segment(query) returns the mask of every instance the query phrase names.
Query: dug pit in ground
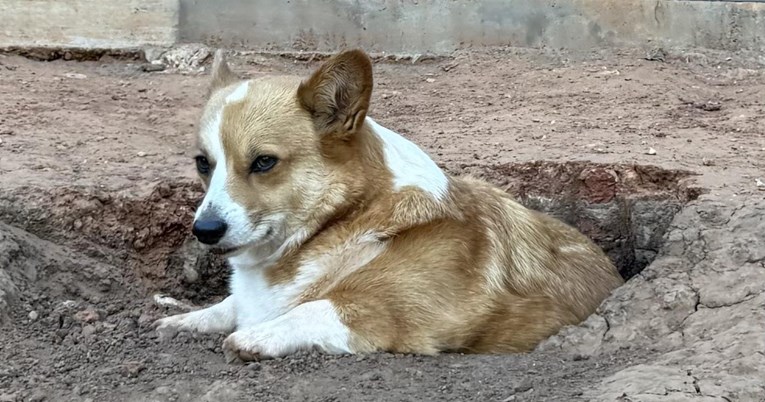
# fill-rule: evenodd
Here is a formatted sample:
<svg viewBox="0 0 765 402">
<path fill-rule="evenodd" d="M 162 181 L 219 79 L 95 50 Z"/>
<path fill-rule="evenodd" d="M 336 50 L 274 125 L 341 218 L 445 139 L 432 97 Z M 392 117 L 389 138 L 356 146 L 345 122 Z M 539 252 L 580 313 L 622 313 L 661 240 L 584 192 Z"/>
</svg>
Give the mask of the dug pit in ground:
<svg viewBox="0 0 765 402">
<path fill-rule="evenodd" d="M 148 290 L 167 292 L 175 296 L 200 301 L 209 296 L 226 294 L 227 271 L 222 260 L 206 252 L 191 236 L 189 226 L 192 220 L 194 207 L 202 197 L 201 188 L 197 183 L 173 184 L 161 183 L 144 199 L 119 198 L 103 192 L 79 192 L 63 189 L 47 197 L 52 203 L 30 202 L 24 199 L 33 192 L 23 188 L 14 193 L 0 198 L 0 219 L 56 243 L 74 246 L 75 250 L 93 257 L 101 256 L 106 263 L 125 265 L 124 274 L 139 281 Z M 672 219 L 685 203 L 698 197 L 702 190 L 687 185 L 691 172 L 665 170 L 654 166 L 535 162 L 492 166 L 463 166 L 463 171 L 486 179 L 503 187 L 528 207 L 550 214 L 578 228 L 606 251 L 625 279 L 631 278 L 651 262 L 661 247 L 663 237 Z"/>
<path fill-rule="evenodd" d="M 584 381 L 591 384 L 619 370 L 643 370 L 629 365 L 657 353 L 649 343 L 653 336 L 673 334 L 697 306 L 700 295 L 691 285 L 660 294 L 634 285 L 646 282 L 669 253 L 686 253 L 685 244 L 677 245 L 677 218 L 684 204 L 696 198 L 701 191 L 684 184 L 691 174 L 648 166 L 537 162 L 493 167 L 463 166 L 463 170 L 499 183 L 529 206 L 549 212 L 581 228 L 609 252 L 626 278 L 635 275 L 658 254 L 661 259 L 616 292 L 592 318 L 544 343 L 536 354 L 490 357 L 450 355 L 434 358 L 391 358 L 386 354 L 374 357 L 333 357 L 307 353 L 282 361 L 258 363 L 248 368 L 230 368 L 219 355 L 220 337 L 181 333 L 170 345 L 162 345 L 148 325 L 157 316 L 168 313 L 155 306 L 150 296 L 157 291 L 204 304 L 226 293 L 226 270 L 222 263 L 208 255 L 191 240 L 187 227 L 202 190 L 194 184 L 157 185 L 147 199 L 133 199 L 105 194 L 64 190 L 33 202 L 27 189 L 0 197 L 0 220 L 14 225 L 3 224 L 0 255 L 7 284 L 3 302 L 10 305 L 4 343 L 19 342 L 35 348 L 5 349 L 0 356 L 11 364 L 0 376 L 0 384 L 15 389 L 27 389 L 33 381 L 41 381 L 46 387 L 103 396 L 109 387 L 126 387 L 143 382 L 160 383 L 171 379 L 193 395 L 212 391 L 194 385 L 198 376 L 219 378 L 217 385 L 230 391 L 232 400 L 243 394 L 242 384 L 257 385 L 265 398 L 281 396 L 279 385 L 290 381 L 276 373 L 299 374 L 305 384 L 318 381 L 341 384 L 352 369 L 376 374 L 362 377 L 359 389 L 373 390 L 380 381 L 397 381 L 402 369 L 435 373 L 455 371 L 447 367 L 475 367 L 486 362 L 516 371 L 525 381 L 514 385 L 499 381 L 487 394 L 507 397 L 508 390 L 523 395 L 536 387 L 558 396 L 550 381 L 565 381 L 563 371 L 557 377 L 531 367 L 545 367 L 552 371 L 579 366 L 577 385 Z M 650 354 L 630 349 L 634 343 L 630 333 L 640 330 Z M 69 387 L 94 369 L 106 373 L 99 380 L 86 380 L 77 388 Z M 656 315 L 635 329 L 628 312 L 638 317 L 652 311 Z M 452 393 L 453 398 L 466 395 L 474 378 Z M 658 308 L 653 298 L 663 294 L 676 295 Z M 558 395 L 581 396 L 583 392 L 570 387 Z M 572 361 L 561 362 L 560 355 L 572 355 Z M 31 350 L 52 350 L 43 357 Z M 612 392 L 608 382 L 603 382 L 604 393 Z M 604 381 L 619 382 L 617 374 Z M 337 365 L 349 365 L 350 369 L 337 370 Z M 675 342 L 661 350 L 683 345 Z M 664 238 L 671 240 L 668 246 L 661 245 Z M 757 256 L 747 256 L 743 259 L 755 261 Z"/>
</svg>

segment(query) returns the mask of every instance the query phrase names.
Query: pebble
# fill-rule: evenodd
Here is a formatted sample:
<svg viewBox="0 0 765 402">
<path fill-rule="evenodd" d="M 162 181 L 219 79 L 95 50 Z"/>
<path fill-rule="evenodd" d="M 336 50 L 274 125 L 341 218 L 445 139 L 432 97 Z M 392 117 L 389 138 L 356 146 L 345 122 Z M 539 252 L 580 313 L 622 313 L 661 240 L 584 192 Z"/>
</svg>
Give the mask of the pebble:
<svg viewBox="0 0 765 402">
<path fill-rule="evenodd" d="M 433 78 L 427 78 L 425 81 L 429 83 L 434 83 L 436 80 Z"/>
<path fill-rule="evenodd" d="M 43 391 L 39 390 L 35 392 L 29 397 L 28 401 L 33 402 L 41 402 L 45 400 L 46 400 L 46 395 Z"/>
<path fill-rule="evenodd" d="M 140 362 L 136 361 L 127 361 L 122 364 L 121 369 L 122 375 L 126 377 L 133 378 L 137 377 L 145 368 L 144 364 Z"/>
<path fill-rule="evenodd" d="M 77 312 L 74 316 L 74 318 L 79 321 L 89 323 L 97 321 L 100 319 L 100 314 L 92 308 L 85 308 L 87 309 Z"/>
<path fill-rule="evenodd" d="M 532 389 L 533 387 L 533 382 L 527 379 L 522 381 L 519 385 L 514 388 L 515 393 L 522 393 Z"/>
<path fill-rule="evenodd" d="M 28 316 L 31 321 L 35 321 L 38 319 L 39 315 L 35 310 L 29 312 Z"/>
<path fill-rule="evenodd" d="M 65 300 L 67 301 L 63 301 L 60 305 L 62 307 L 70 309 L 77 307 L 78 303 L 76 301 L 72 300 Z"/>
<path fill-rule="evenodd" d="M 162 71 L 166 69 L 166 65 L 159 63 L 146 63 L 141 65 L 141 70 L 145 72 L 155 72 Z"/>
<path fill-rule="evenodd" d="M 647 152 L 648 155 L 656 155 L 657 153 L 657 151 L 653 148 L 649 148 L 649 150 Z"/>
<path fill-rule="evenodd" d="M 756 185 L 757 189 L 761 191 L 765 191 L 765 182 L 759 179 L 756 179 Z"/>
<path fill-rule="evenodd" d="M 137 156 L 140 157 L 144 157 L 148 154 L 145 152 L 141 151 L 137 153 Z"/>
<path fill-rule="evenodd" d="M 65 73 L 67 74 L 63 74 L 68 78 L 79 79 L 84 79 L 88 77 L 84 74 L 76 73 Z"/>
<path fill-rule="evenodd" d="M 153 297 L 155 304 L 161 307 L 171 307 L 178 308 L 184 310 L 192 310 L 193 306 L 182 302 L 171 297 L 160 294 L 155 294 Z"/>
<path fill-rule="evenodd" d="M 82 330 L 82 335 L 86 337 L 89 337 L 95 334 L 97 331 L 96 327 L 92 325 L 86 325 Z"/>
<path fill-rule="evenodd" d="M 171 387 L 164 386 L 160 386 L 155 389 L 155 392 L 160 395 L 170 395 L 172 392 L 173 391 L 169 388 Z"/>
</svg>

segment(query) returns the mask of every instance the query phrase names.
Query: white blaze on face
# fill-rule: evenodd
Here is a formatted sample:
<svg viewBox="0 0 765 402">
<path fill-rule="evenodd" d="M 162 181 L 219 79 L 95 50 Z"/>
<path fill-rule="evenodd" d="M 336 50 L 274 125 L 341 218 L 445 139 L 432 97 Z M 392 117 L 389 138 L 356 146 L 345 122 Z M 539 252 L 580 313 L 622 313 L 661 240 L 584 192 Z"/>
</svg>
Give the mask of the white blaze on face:
<svg viewBox="0 0 765 402">
<path fill-rule="evenodd" d="M 257 240 L 267 232 L 267 227 L 257 228 L 252 225 L 247 209 L 233 200 L 228 191 L 228 182 L 229 176 L 227 159 L 225 154 L 221 136 L 221 127 L 223 115 L 223 109 L 227 105 L 244 100 L 249 88 L 249 82 L 244 82 L 238 86 L 226 97 L 226 101 L 220 110 L 216 111 L 214 115 L 202 129 L 201 134 L 203 147 L 208 151 L 211 163 L 215 163 L 209 185 L 203 201 L 195 215 L 195 220 L 201 217 L 209 219 L 217 218 L 223 220 L 228 227 L 226 234 L 218 244 L 222 248 L 242 246 Z"/>
<path fill-rule="evenodd" d="M 383 150 L 386 164 L 393 177 L 394 187 L 396 191 L 408 186 L 415 187 L 431 195 L 437 200 L 443 200 L 448 190 L 448 178 L 433 160 L 418 146 L 400 135 L 380 125 L 367 116 L 367 122 L 383 144 Z"/>
</svg>

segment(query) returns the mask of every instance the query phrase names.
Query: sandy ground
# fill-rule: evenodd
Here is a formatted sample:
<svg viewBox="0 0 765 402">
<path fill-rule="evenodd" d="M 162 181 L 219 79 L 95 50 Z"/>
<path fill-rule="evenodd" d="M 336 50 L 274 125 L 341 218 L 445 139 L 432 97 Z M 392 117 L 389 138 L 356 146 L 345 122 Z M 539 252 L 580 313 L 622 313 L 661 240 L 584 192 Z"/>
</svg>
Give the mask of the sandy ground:
<svg viewBox="0 0 765 402">
<path fill-rule="evenodd" d="M 765 77 L 762 66 L 748 56 L 703 52 L 670 52 L 665 61 L 646 60 L 644 51 L 572 54 L 510 49 L 463 50 L 446 59 L 416 63 L 377 62 L 372 117 L 424 147 L 448 172 L 463 173 L 534 161 L 653 165 L 697 173 L 681 185 L 704 188 L 705 194 L 676 216 L 664 239 L 668 242 L 654 263 L 617 292 L 584 326 L 566 331 L 532 354 L 507 356 L 404 356 L 326 357 L 311 353 L 238 367 L 224 364 L 219 337 L 186 334 L 162 343 L 148 326 L 155 318 L 173 312 L 156 306 L 151 297 L 158 290 L 203 305 L 225 293 L 225 269 L 189 244 L 187 228 L 200 188 L 195 184 L 191 146 L 208 79 L 205 75 L 142 71 L 138 64 L 109 60 L 94 62 L 37 62 L 10 55 L 0 55 L 0 301 L 0 313 L 6 312 L 0 347 L 0 401 L 33 400 L 484 400 L 765 400 L 765 366 L 762 341 L 765 276 L 763 197 L 756 180 L 765 180 Z M 307 74 L 316 62 L 247 54 L 233 59 L 234 68 L 246 76 L 274 73 Z M 495 174 L 487 177 L 505 185 Z"/>
</svg>

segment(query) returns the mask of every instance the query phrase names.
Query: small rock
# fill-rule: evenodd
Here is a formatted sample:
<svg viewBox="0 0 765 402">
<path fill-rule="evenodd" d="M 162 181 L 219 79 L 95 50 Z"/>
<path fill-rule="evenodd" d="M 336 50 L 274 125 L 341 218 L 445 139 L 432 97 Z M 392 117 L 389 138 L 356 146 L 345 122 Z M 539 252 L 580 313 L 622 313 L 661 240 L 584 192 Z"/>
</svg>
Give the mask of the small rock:
<svg viewBox="0 0 765 402">
<path fill-rule="evenodd" d="M 33 402 L 41 402 L 46 400 L 47 396 L 44 391 L 38 390 L 39 391 L 35 391 L 29 398 L 28 401 Z"/>
<path fill-rule="evenodd" d="M 84 337 L 89 337 L 95 334 L 97 331 L 96 327 L 92 325 L 86 325 L 82 330 L 81 332 Z"/>
<path fill-rule="evenodd" d="M 130 378 L 134 378 L 138 376 L 143 370 L 144 372 L 145 366 L 141 362 L 135 361 L 130 361 L 123 363 L 121 367 L 120 367 L 122 375 Z"/>
<path fill-rule="evenodd" d="M 533 387 L 533 383 L 531 380 L 527 379 L 522 381 L 519 385 L 514 388 L 515 393 L 522 393 L 532 389 Z"/>
<path fill-rule="evenodd" d="M 137 153 L 138 158 L 139 157 L 143 157 L 147 156 L 147 153 L 142 151 L 141 151 Z"/>
<path fill-rule="evenodd" d="M 161 307 L 171 307 L 189 311 L 194 309 L 194 307 L 169 296 L 165 296 L 160 294 L 155 294 L 153 299 L 156 304 Z"/>
<path fill-rule="evenodd" d="M 78 305 L 78 303 L 76 301 L 72 300 L 67 300 L 60 303 L 61 308 L 62 307 L 68 309 L 72 309 L 77 307 Z"/>
<path fill-rule="evenodd" d="M 716 165 L 715 161 L 710 159 L 704 158 L 702 160 L 702 165 L 705 166 L 714 166 Z"/>
<path fill-rule="evenodd" d="M 172 392 L 171 388 L 166 386 L 162 386 L 155 388 L 154 392 L 160 395 L 170 395 Z"/>
<path fill-rule="evenodd" d="M 28 316 L 31 321 L 35 321 L 38 319 L 39 315 L 35 310 L 29 312 Z"/>
<path fill-rule="evenodd" d="M 85 308 L 87 309 L 77 312 L 74 316 L 74 318 L 79 321 L 87 323 L 91 323 L 100 320 L 100 314 L 95 310 L 91 308 Z"/>
<path fill-rule="evenodd" d="M 141 65 L 141 70 L 144 72 L 157 72 L 162 71 L 166 69 L 166 65 L 159 63 L 146 63 Z"/>
<path fill-rule="evenodd" d="M 169 50 L 166 48 L 149 46 L 142 49 L 144 57 L 144 59 L 150 63 L 157 61 L 159 61 L 165 51 Z"/>
<path fill-rule="evenodd" d="M 706 102 L 695 104 L 694 107 L 706 111 L 717 111 L 721 110 L 721 105 L 719 102 L 713 101 L 708 101 Z"/>
<path fill-rule="evenodd" d="M 78 73 L 67 73 L 66 72 L 65 77 L 75 79 L 84 79 L 88 77 L 84 74 Z"/>
<path fill-rule="evenodd" d="M 651 49 L 646 53 L 645 59 L 651 61 L 656 61 L 665 62 L 666 60 L 667 54 L 665 50 L 663 48 L 659 47 L 655 47 Z"/>
<path fill-rule="evenodd" d="M 765 182 L 759 179 L 756 179 L 756 185 L 757 189 L 761 191 L 765 191 Z"/>
<path fill-rule="evenodd" d="M 161 63 L 169 68 L 185 71 L 201 71 L 204 69 L 203 65 L 208 58 L 213 54 L 206 45 L 190 43 L 177 46 L 162 52 L 160 56 L 155 60 L 151 60 L 152 64 Z"/>
<path fill-rule="evenodd" d="M 648 155 L 656 155 L 657 153 L 657 151 L 653 148 L 649 148 L 649 150 L 647 152 Z"/>
<path fill-rule="evenodd" d="M 426 80 L 425 81 L 429 83 L 434 83 L 436 80 L 433 78 L 426 78 Z"/>
</svg>

